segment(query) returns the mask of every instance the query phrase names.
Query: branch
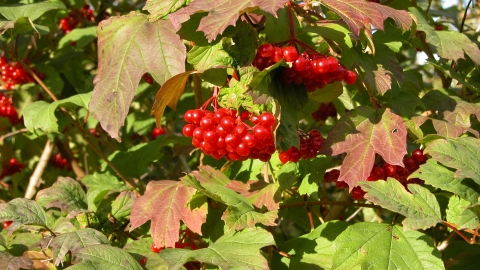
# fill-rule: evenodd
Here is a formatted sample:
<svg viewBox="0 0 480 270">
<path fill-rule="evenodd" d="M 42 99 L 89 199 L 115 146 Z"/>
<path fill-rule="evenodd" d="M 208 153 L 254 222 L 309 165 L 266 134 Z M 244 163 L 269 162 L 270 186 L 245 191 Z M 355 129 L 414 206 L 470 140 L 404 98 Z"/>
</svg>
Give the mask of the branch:
<svg viewBox="0 0 480 270">
<path fill-rule="evenodd" d="M 0 136 L 0 144 L 2 144 L 4 139 L 6 139 L 8 137 L 13 136 L 17 134 L 26 132 L 29 130 L 25 128 L 24 128 L 22 129 L 21 129 L 8 133 L 4 135 Z"/>
<path fill-rule="evenodd" d="M 36 192 L 36 187 L 37 187 L 46 166 L 47 165 L 53 149 L 54 144 L 49 140 L 47 140 L 39 161 L 35 168 L 35 169 L 29 180 L 29 183 L 24 197 L 28 199 L 32 199 Z"/>
</svg>

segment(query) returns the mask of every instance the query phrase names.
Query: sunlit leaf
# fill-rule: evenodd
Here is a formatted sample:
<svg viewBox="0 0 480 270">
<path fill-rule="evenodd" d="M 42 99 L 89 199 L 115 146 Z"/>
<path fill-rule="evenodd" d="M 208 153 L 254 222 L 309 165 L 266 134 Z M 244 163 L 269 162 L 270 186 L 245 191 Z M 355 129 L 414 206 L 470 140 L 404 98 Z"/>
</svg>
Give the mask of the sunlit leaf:
<svg viewBox="0 0 480 270">
<path fill-rule="evenodd" d="M 88 187 L 87 198 L 88 205 L 88 209 L 94 211 L 98 206 L 102 200 L 108 193 L 113 192 L 120 192 L 128 189 L 124 182 L 120 182 L 116 177 L 108 173 L 104 174 L 95 173 L 92 175 L 88 175 L 82 178 L 82 182 Z"/>
<path fill-rule="evenodd" d="M 16 257 L 12 255 L 5 251 L 0 251 L 0 268 L 3 269 L 9 270 L 20 269 L 29 269 L 33 266 L 33 262 L 31 259 L 24 257 Z"/>
<path fill-rule="evenodd" d="M 164 17 L 170 13 L 171 13 L 179 9 L 190 1 L 186 0 L 166 0 L 168 1 L 162 0 L 147 0 L 144 7 L 143 6 L 143 10 L 147 10 L 150 14 L 147 18 L 151 21 L 155 21 Z"/>
<path fill-rule="evenodd" d="M 374 109 L 364 106 L 355 109 L 343 115 L 335 127 L 329 133 L 327 138 L 324 143 L 321 153 L 328 155 L 338 155 L 342 153 L 347 153 L 346 157 L 340 169 L 340 175 L 339 180 L 348 183 L 350 190 L 355 186 L 358 181 L 364 180 L 369 176 L 374 164 L 375 154 L 378 153 L 388 163 L 403 166 L 402 160 L 406 153 L 406 137 L 407 133 L 405 125 L 401 117 L 393 113 L 388 109 Z"/>
<path fill-rule="evenodd" d="M 159 84 L 163 84 L 171 77 L 184 71 L 186 50 L 184 45 L 168 20 L 160 20 L 152 23 L 147 20 L 147 15 L 133 12 L 125 16 L 115 17 L 102 21 L 97 28 L 99 57 L 98 72 L 94 81 L 95 86 L 89 108 L 93 116 L 100 121 L 102 128 L 114 138 L 120 140 L 118 132 L 123 125 L 140 80 L 144 73 L 150 73 Z M 171 104 L 169 99 L 165 104 Z"/>
<path fill-rule="evenodd" d="M 355 267 L 360 267 L 363 269 L 380 269 L 384 270 L 395 269 L 423 269 L 427 270 L 434 269 L 445 269 L 442 261 L 440 252 L 434 247 L 432 239 L 422 233 L 415 231 L 405 231 L 399 226 L 393 226 L 389 224 L 373 223 L 362 222 L 350 226 L 341 234 L 336 239 L 333 247 L 335 251 L 332 269 L 351 269 Z"/>
<path fill-rule="evenodd" d="M 79 183 L 71 178 L 67 177 L 60 177 L 51 187 L 41 190 L 37 193 L 36 200 L 39 204 L 48 208 L 54 207 L 59 208 L 62 212 L 66 214 L 74 210 L 86 210 L 88 207 L 86 195 Z"/>
<path fill-rule="evenodd" d="M 17 198 L 12 200 L 8 203 L 0 203 L 0 222 L 13 221 L 13 223 L 7 228 L 10 232 L 14 231 L 22 225 L 26 224 L 46 226 L 47 222 L 47 216 L 43 208 L 35 201 L 30 200 L 22 198 Z"/>
<path fill-rule="evenodd" d="M 231 181 L 226 187 L 230 188 L 239 193 L 245 197 L 249 199 L 252 204 L 261 209 L 265 205 L 268 210 L 274 210 L 279 209 L 279 203 L 281 200 L 281 191 L 279 182 L 271 183 L 267 183 L 263 181 L 257 180 L 251 180 L 246 183 L 239 181 Z"/>
<path fill-rule="evenodd" d="M 402 223 L 405 228 L 413 230 L 424 229 L 431 227 L 442 221 L 438 202 L 433 194 L 425 188 L 416 184 L 412 184 L 408 185 L 409 192 L 404 188 L 400 182 L 393 178 L 388 178 L 387 181 L 365 181 L 361 183 L 361 187 L 368 193 L 364 197 L 370 201 L 394 212 L 400 213 L 406 217 Z"/>
<path fill-rule="evenodd" d="M 114 269 L 137 270 L 141 270 L 143 269 L 137 261 L 129 254 L 125 251 L 119 248 L 108 245 L 102 244 L 95 245 L 91 245 L 84 248 L 78 250 L 72 254 L 75 258 L 73 262 L 74 262 L 75 269 L 85 269 L 82 266 L 86 264 L 86 270 L 90 268 L 92 264 L 96 267 L 92 269 Z"/>
</svg>

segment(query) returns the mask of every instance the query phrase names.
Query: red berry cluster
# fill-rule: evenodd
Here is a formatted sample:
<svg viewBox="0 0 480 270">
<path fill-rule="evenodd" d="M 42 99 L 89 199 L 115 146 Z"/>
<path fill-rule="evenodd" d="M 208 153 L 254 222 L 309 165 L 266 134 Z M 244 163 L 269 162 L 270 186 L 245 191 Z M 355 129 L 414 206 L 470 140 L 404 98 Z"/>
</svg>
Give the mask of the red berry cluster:
<svg viewBox="0 0 480 270">
<path fill-rule="evenodd" d="M 302 131 L 298 131 L 300 139 L 300 150 L 293 146 L 286 151 L 279 151 L 279 158 L 282 163 L 285 164 L 290 161 L 295 162 L 299 162 L 300 158 L 305 159 L 311 159 L 316 157 L 318 153 L 322 148 L 323 140 L 321 133 L 317 130 L 311 130 L 308 134 Z"/>
<path fill-rule="evenodd" d="M 184 115 L 184 118 L 187 123 L 183 128 L 183 134 L 188 137 L 193 137 L 192 144 L 196 147 L 201 149 L 205 154 L 210 155 L 216 159 L 225 158 L 231 161 L 251 159 L 258 159 L 267 162 L 275 151 L 275 147 L 272 132 L 272 127 L 275 121 L 274 116 L 270 113 L 266 112 L 260 115 L 253 115 L 248 112 L 237 115 L 237 111 L 226 108 L 218 108 L 213 112 L 203 109 L 188 110 Z M 248 119 L 253 125 L 251 126 L 247 123 Z"/>
<path fill-rule="evenodd" d="M 155 245 L 155 243 L 152 243 L 151 247 L 151 251 L 155 253 L 158 253 L 164 249 L 164 247 L 160 247 Z"/>
<path fill-rule="evenodd" d="M 404 167 L 387 163 L 380 164 L 373 167 L 369 177 L 365 180 L 370 181 L 384 180 L 388 177 L 394 178 L 404 185 L 408 189 L 407 184 L 422 184 L 421 180 L 417 178 L 407 180 L 411 173 L 419 168 L 419 165 L 426 163 L 427 158 L 421 149 L 417 149 L 412 152 L 412 156 L 406 156 L 403 160 Z M 324 182 L 335 182 L 338 189 L 339 188 L 348 188 L 348 184 L 343 181 L 338 181 L 340 171 L 335 169 L 325 173 L 324 178 Z M 359 200 L 363 199 L 366 192 L 362 190 L 360 186 L 357 186 L 352 189 L 351 193 L 352 199 Z"/>
<path fill-rule="evenodd" d="M 151 138 L 154 139 L 155 139 L 160 136 L 166 134 L 166 132 L 163 127 L 160 128 L 154 127 L 151 133 Z"/>
<path fill-rule="evenodd" d="M 13 174 L 21 172 L 21 171 L 25 166 L 25 164 L 21 162 L 20 162 L 15 158 L 11 158 L 8 163 L 4 164 L 2 168 L 2 171 L 0 175 L 0 179 L 2 179 L 7 176 L 13 175 Z"/>
<path fill-rule="evenodd" d="M 0 57 L 0 67 L 2 74 L 2 79 L 3 85 L 6 90 L 12 90 L 18 83 L 18 85 L 26 83 L 35 82 L 34 78 L 17 62 L 10 62 L 4 57 Z M 45 79 L 45 74 L 37 72 L 33 66 L 32 71 L 41 79 Z"/>
<path fill-rule="evenodd" d="M 322 103 L 317 111 L 316 111 L 311 114 L 314 120 L 318 122 L 320 121 L 324 122 L 328 117 L 335 117 L 337 116 L 337 112 L 335 107 L 333 103 L 329 102 L 331 103 Z"/>
<path fill-rule="evenodd" d="M 12 99 L 1 94 L 0 95 L 0 117 L 4 117 L 9 119 L 10 123 L 13 125 L 17 125 L 20 121 L 16 108 L 13 105 Z"/>
<path fill-rule="evenodd" d="M 94 22 L 95 21 L 95 17 L 94 16 L 93 11 L 88 4 L 84 4 L 84 6 L 83 7 L 79 9 L 75 9 L 69 13 L 69 16 L 61 19 L 60 22 L 59 28 L 66 34 L 67 34 L 72 30 L 77 27 L 80 22 L 86 21 L 90 21 Z"/>
<path fill-rule="evenodd" d="M 318 88 L 322 88 L 326 85 L 334 82 L 343 80 L 348 84 L 353 84 L 356 80 L 357 75 L 353 71 L 349 70 L 339 63 L 335 57 L 322 55 L 317 52 L 309 53 L 306 51 L 300 55 L 295 47 L 289 46 L 281 48 L 270 44 L 264 44 L 259 47 L 256 56 L 252 64 L 260 70 L 262 70 L 283 59 L 287 62 L 292 62 L 292 67 L 283 69 L 280 78 L 281 83 L 286 85 L 292 83 L 297 84 L 304 84 L 308 92 L 312 92 Z"/>
<path fill-rule="evenodd" d="M 50 159 L 50 163 L 55 167 L 61 169 L 69 169 L 70 167 L 70 165 L 67 159 L 60 154 L 62 153 L 57 153 Z"/>
</svg>

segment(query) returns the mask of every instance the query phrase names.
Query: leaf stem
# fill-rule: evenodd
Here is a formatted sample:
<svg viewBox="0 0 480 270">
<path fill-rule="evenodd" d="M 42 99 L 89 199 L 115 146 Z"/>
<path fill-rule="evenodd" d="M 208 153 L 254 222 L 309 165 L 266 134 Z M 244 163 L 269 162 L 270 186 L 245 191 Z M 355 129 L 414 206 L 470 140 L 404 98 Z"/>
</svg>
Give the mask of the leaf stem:
<svg viewBox="0 0 480 270">
<path fill-rule="evenodd" d="M 295 37 L 294 25 L 293 20 L 293 12 L 291 4 L 291 0 L 288 0 L 286 4 L 287 6 L 289 18 L 290 37 L 291 40 L 297 39 Z"/>
<path fill-rule="evenodd" d="M 472 239 L 470 239 L 463 234 L 462 232 L 457 229 L 455 225 L 450 223 L 446 221 L 443 221 L 443 225 L 444 224 L 451 229 L 465 240 L 467 243 L 472 244 L 473 244 L 477 235 L 478 230 L 480 225 L 480 223 L 478 224 L 475 232 L 473 232 L 474 237 L 473 235 Z"/>
<path fill-rule="evenodd" d="M 472 2 L 472 0 L 470 0 L 467 4 L 466 8 L 465 9 L 464 15 L 462 19 L 461 26 L 460 24 L 459 32 L 462 33 L 463 31 L 463 29 L 467 15 L 468 10 L 470 5 Z"/>
<path fill-rule="evenodd" d="M 195 99 L 195 102 L 196 108 L 200 108 L 202 106 L 203 102 L 202 91 L 201 80 L 198 74 L 199 73 L 194 73 L 193 75 L 192 73 L 193 79 L 193 87 Z"/>
<path fill-rule="evenodd" d="M 280 205 L 280 209 L 281 209 L 306 206 L 317 205 L 336 205 L 351 206 L 368 207 L 366 208 L 382 209 L 380 206 L 371 204 L 361 203 L 346 202 L 338 201 L 331 201 L 321 200 L 323 201 L 305 202 L 299 202 L 287 204 L 284 204 Z"/>
</svg>

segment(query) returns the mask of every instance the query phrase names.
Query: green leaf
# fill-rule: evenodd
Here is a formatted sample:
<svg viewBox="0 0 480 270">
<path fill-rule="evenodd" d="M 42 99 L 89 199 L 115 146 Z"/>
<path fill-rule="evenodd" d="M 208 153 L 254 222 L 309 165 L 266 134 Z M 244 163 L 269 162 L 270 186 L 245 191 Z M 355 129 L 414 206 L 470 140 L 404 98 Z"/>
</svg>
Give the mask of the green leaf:
<svg viewBox="0 0 480 270">
<path fill-rule="evenodd" d="M 235 34 L 232 38 L 233 44 L 228 52 L 231 56 L 235 62 L 235 65 L 241 67 L 250 65 L 254 59 L 256 54 L 256 50 L 258 46 L 258 38 L 257 33 L 253 27 L 247 22 L 243 21 L 237 26 L 237 30 Z"/>
<path fill-rule="evenodd" d="M 230 230 L 241 230 L 241 229 L 254 227 L 257 222 L 268 226 L 274 225 L 277 217 L 277 211 L 271 211 L 264 214 L 255 211 L 255 209 L 248 199 L 229 188 L 225 187 L 230 181 L 227 177 L 220 172 L 208 166 L 199 166 L 200 171 L 195 171 L 184 177 L 180 180 L 186 185 L 192 187 L 209 197 L 217 201 L 224 203 L 229 206 L 222 216 L 222 218 Z"/>
<path fill-rule="evenodd" d="M 144 269 L 167 269 L 167 265 L 165 261 L 156 253 L 152 252 L 151 247 L 153 241 L 151 237 L 148 237 L 133 241 L 125 245 L 123 249 L 129 253 L 135 260 L 140 261 L 146 257 L 146 262 L 144 265 Z"/>
<path fill-rule="evenodd" d="M 22 198 L 17 198 L 12 200 L 8 203 L 0 203 L 0 222 L 13 221 L 13 223 L 7 228 L 11 233 L 24 224 L 46 226 L 47 222 L 47 218 L 46 214 L 44 210 L 37 202 L 30 200 Z"/>
<path fill-rule="evenodd" d="M 394 269 L 410 269 L 414 270 L 421 269 L 445 269 L 442 261 L 440 252 L 434 247 L 432 239 L 421 233 L 416 231 L 403 231 L 402 227 L 385 224 L 363 222 L 349 226 L 346 230 L 335 239 L 334 247 L 333 265 L 332 269 L 351 269 L 359 266 L 363 269 L 381 270 Z"/>
<path fill-rule="evenodd" d="M 112 204 L 111 214 L 115 217 L 115 219 L 123 222 L 124 220 L 128 220 L 133 207 L 133 205 L 137 196 L 134 192 L 130 191 L 125 191 L 119 194 L 113 203 Z"/>
<path fill-rule="evenodd" d="M 100 232 L 96 230 L 89 228 L 84 228 L 74 232 L 65 233 L 54 237 L 50 245 L 51 247 L 55 265 L 59 265 L 64 259 L 67 253 L 67 252 L 71 251 L 73 253 L 82 248 L 93 245 L 100 244 L 109 244 L 107 237 Z"/>
<path fill-rule="evenodd" d="M 397 114 L 404 117 L 410 117 L 414 114 L 415 110 L 418 106 L 425 107 L 421 99 L 416 95 L 408 91 L 403 90 L 396 84 L 392 84 L 392 89 L 386 92 L 383 96 L 379 96 L 378 99 L 383 102 Z"/>
<path fill-rule="evenodd" d="M 468 207 L 472 204 L 470 202 L 461 198 L 456 196 L 452 196 L 449 200 L 448 205 L 446 212 L 447 221 L 456 225 L 457 225 L 457 229 L 461 230 L 466 228 L 475 230 L 479 222 L 478 215 Z"/>
<path fill-rule="evenodd" d="M 25 108 L 24 113 L 24 122 L 26 127 L 31 133 L 36 133 L 37 128 L 47 133 L 62 133 L 57 122 L 59 120 L 55 114 L 57 107 L 70 108 L 74 108 L 77 106 L 87 108 L 89 101 L 90 101 L 91 93 L 86 93 L 84 94 L 78 94 L 66 99 L 56 101 L 50 104 L 44 101 L 39 101 L 32 103 Z"/>
<path fill-rule="evenodd" d="M 425 229 L 435 225 L 442 221 L 439 204 L 435 197 L 428 189 L 416 184 L 412 184 L 408 185 L 409 193 L 400 182 L 393 178 L 388 178 L 387 181 L 376 181 L 372 182 L 366 181 L 361 182 L 360 185 L 367 193 L 365 196 L 366 199 L 389 210 L 402 214 L 406 217 L 402 223 L 406 229 L 416 230 L 419 229 Z"/>
<path fill-rule="evenodd" d="M 344 181 L 349 184 L 350 191 L 360 181 L 364 180 L 369 176 L 375 160 L 375 154 L 378 153 L 387 163 L 395 165 L 403 166 L 403 158 L 407 152 L 406 149 L 406 137 L 407 133 L 405 124 L 402 118 L 394 113 L 388 108 L 376 110 L 365 106 L 361 106 L 343 115 L 334 128 L 330 130 L 327 138 L 324 142 L 321 153 L 327 155 L 338 155 L 342 153 L 347 153 L 346 157 L 340 169 L 340 174 L 339 181 Z"/>
<path fill-rule="evenodd" d="M 143 269 L 135 259 L 129 254 L 125 251 L 119 248 L 103 244 L 98 244 L 96 245 L 91 245 L 84 248 L 78 250 L 72 254 L 75 258 L 73 262 L 76 269 L 82 269 L 82 266 L 86 265 L 88 270 L 89 265 L 95 265 L 95 269 L 112 269 L 141 270 Z"/>
<path fill-rule="evenodd" d="M 108 193 L 113 192 L 119 192 L 127 190 L 128 188 L 125 183 L 120 181 L 114 176 L 109 173 L 99 174 L 101 173 L 95 173 L 92 175 L 88 175 L 82 178 L 82 182 L 88 187 L 87 196 L 88 210 L 95 211 L 103 199 Z"/>
<path fill-rule="evenodd" d="M 289 260 L 283 258 L 282 261 L 289 264 L 289 269 L 308 269 L 313 267 L 313 265 L 321 268 L 318 269 L 331 269 L 333 261 L 334 250 L 332 248 L 334 241 L 350 224 L 343 221 L 330 221 L 332 222 L 327 222 L 319 226 L 309 233 L 287 241 L 280 246 L 279 249 L 287 253 L 291 256 Z"/>
<path fill-rule="evenodd" d="M 0 7 L 0 14 L 9 20 L 17 20 L 23 17 L 27 17 L 33 21 L 40 17 L 46 12 L 50 10 L 54 10 L 59 9 L 65 10 L 66 8 L 64 4 L 60 1 L 45 1 L 29 4 L 11 4 L 8 6 L 4 6 Z"/>
<path fill-rule="evenodd" d="M 215 265 L 219 266 L 223 269 L 269 269 L 268 263 L 264 256 L 260 253 L 259 249 L 266 246 L 274 245 L 275 243 L 272 235 L 264 229 L 258 228 L 249 228 L 237 232 L 233 231 L 221 237 L 214 243 L 205 248 L 197 250 L 167 249 L 163 250 L 160 255 L 167 263 L 170 269 L 180 269 L 184 263 L 193 260 Z"/>
<path fill-rule="evenodd" d="M 0 268 L 3 269 L 9 269 L 7 270 L 14 269 L 32 269 L 33 265 L 33 261 L 29 258 L 23 257 L 16 257 L 4 251 L 0 251 Z"/>
<path fill-rule="evenodd" d="M 58 48 L 71 47 L 71 43 L 74 42 L 76 43 L 74 47 L 78 49 L 84 48 L 84 47 L 88 45 L 97 38 L 97 34 L 96 31 L 97 27 L 95 26 L 90 26 L 92 27 L 80 28 L 76 28 L 72 30 L 67 34 L 60 39 L 58 44 Z"/>
<path fill-rule="evenodd" d="M 149 21 L 154 21 L 158 20 L 179 9 L 191 1 L 187 0 L 147 0 L 144 7 L 143 6 L 143 10 L 147 10 L 150 14 L 148 17 Z"/>
<path fill-rule="evenodd" d="M 51 187 L 41 190 L 37 193 L 36 200 L 39 204 L 47 208 L 51 208 L 53 207 L 58 208 L 63 212 L 61 213 L 67 214 L 74 210 L 86 210 L 88 206 L 85 193 L 79 183 L 71 178 L 67 177 L 59 177 L 58 179 Z"/>
<path fill-rule="evenodd" d="M 162 136 L 150 142 L 139 144 L 125 151 L 116 151 L 107 158 L 127 177 L 135 177 L 137 178 L 144 174 L 148 169 L 148 165 L 149 163 L 159 159 L 162 155 L 161 149 L 166 145 L 170 143 L 181 145 L 186 145 L 190 144 L 190 138 L 180 137 L 172 135 L 168 135 L 166 136 Z M 110 169 L 106 163 L 102 163 L 102 170 Z"/>
<path fill-rule="evenodd" d="M 189 51 L 187 55 L 187 59 L 188 63 L 192 64 L 198 72 L 202 72 L 208 69 L 213 68 L 224 68 L 233 66 L 233 59 L 225 50 L 221 42 L 213 45 L 201 46 L 195 46 Z"/>
<path fill-rule="evenodd" d="M 414 178 L 419 178 L 425 181 L 425 183 L 444 190 L 449 191 L 468 201 L 475 204 L 480 196 L 480 186 L 469 179 L 456 178 L 453 171 L 450 170 L 441 165 L 434 160 L 430 159 L 426 163 L 421 165 L 419 170 L 412 173 L 409 177 L 409 179 Z"/>
<path fill-rule="evenodd" d="M 331 102 L 339 97 L 343 92 L 343 84 L 340 82 L 334 82 L 336 83 L 329 84 L 324 87 L 320 89 L 315 89 L 317 90 L 309 94 L 309 98 L 317 102 L 322 103 L 326 103 Z"/>
<path fill-rule="evenodd" d="M 302 181 L 298 189 L 299 194 L 302 195 L 308 194 L 309 196 L 314 198 L 318 198 L 319 183 L 323 176 L 327 168 L 331 167 L 331 157 L 327 156 L 318 156 L 314 158 L 306 160 L 302 158 L 298 163 L 298 168 Z"/>
<path fill-rule="evenodd" d="M 280 186 L 278 182 L 272 183 L 267 183 L 261 180 L 251 180 L 244 183 L 240 181 L 231 180 L 227 187 L 239 193 L 250 201 L 255 206 L 261 210 L 264 205 L 268 210 L 274 210 L 279 209 L 279 203 L 282 199 Z"/>
<path fill-rule="evenodd" d="M 100 121 L 102 128 L 115 139 L 120 140 L 118 132 L 123 125 L 140 80 L 144 73 L 148 72 L 154 77 L 155 81 L 162 85 L 168 78 L 185 71 L 186 48 L 168 20 L 160 20 L 153 23 L 148 22 L 147 15 L 133 12 L 125 16 L 115 17 L 102 21 L 97 28 L 99 57 L 98 72 L 94 80 L 95 86 L 89 108 L 93 116 Z"/>
<path fill-rule="evenodd" d="M 291 187 L 295 184 L 297 180 L 297 175 L 296 177 L 297 171 L 297 166 L 294 162 L 290 162 L 286 164 L 281 166 L 280 170 L 277 171 L 276 174 L 275 178 L 277 179 L 279 183 L 281 188 L 285 190 L 290 188 Z"/>
<path fill-rule="evenodd" d="M 285 6 L 277 10 L 277 17 L 270 13 L 261 10 L 254 12 L 262 15 L 266 18 L 264 26 L 265 27 L 264 31 L 266 40 L 270 43 L 275 43 L 284 41 L 290 38 L 290 28 L 288 10 Z M 300 26 L 298 21 L 295 16 L 293 21 L 295 32 L 297 32 Z"/>
<path fill-rule="evenodd" d="M 322 37 L 332 40 L 339 44 L 342 49 L 352 48 L 353 46 L 352 40 L 350 37 L 351 31 L 344 25 L 340 23 L 334 23 L 322 23 L 321 25 L 307 26 L 303 28 L 303 32 L 310 33 L 314 33 L 318 34 Z"/>
<path fill-rule="evenodd" d="M 424 153 L 431 155 L 433 159 L 448 167 L 456 169 L 454 176 L 457 178 L 469 178 L 473 180 L 478 184 L 480 184 L 480 166 L 478 166 L 478 160 L 480 160 L 480 150 L 479 152 L 480 139 L 477 139 L 469 137 L 465 137 L 461 138 L 441 139 L 432 142 L 425 147 Z"/>
<path fill-rule="evenodd" d="M 425 32 L 426 36 L 426 41 L 430 46 L 433 53 L 437 53 L 440 57 L 453 60 L 464 59 L 466 54 L 471 58 L 476 65 L 480 65 L 480 51 L 477 45 L 468 38 L 465 34 L 454 31 L 446 30 L 440 31 L 436 31 L 434 27 L 432 27 L 422 11 L 417 8 L 412 7 L 408 9 L 416 18 L 417 30 Z"/>
</svg>

